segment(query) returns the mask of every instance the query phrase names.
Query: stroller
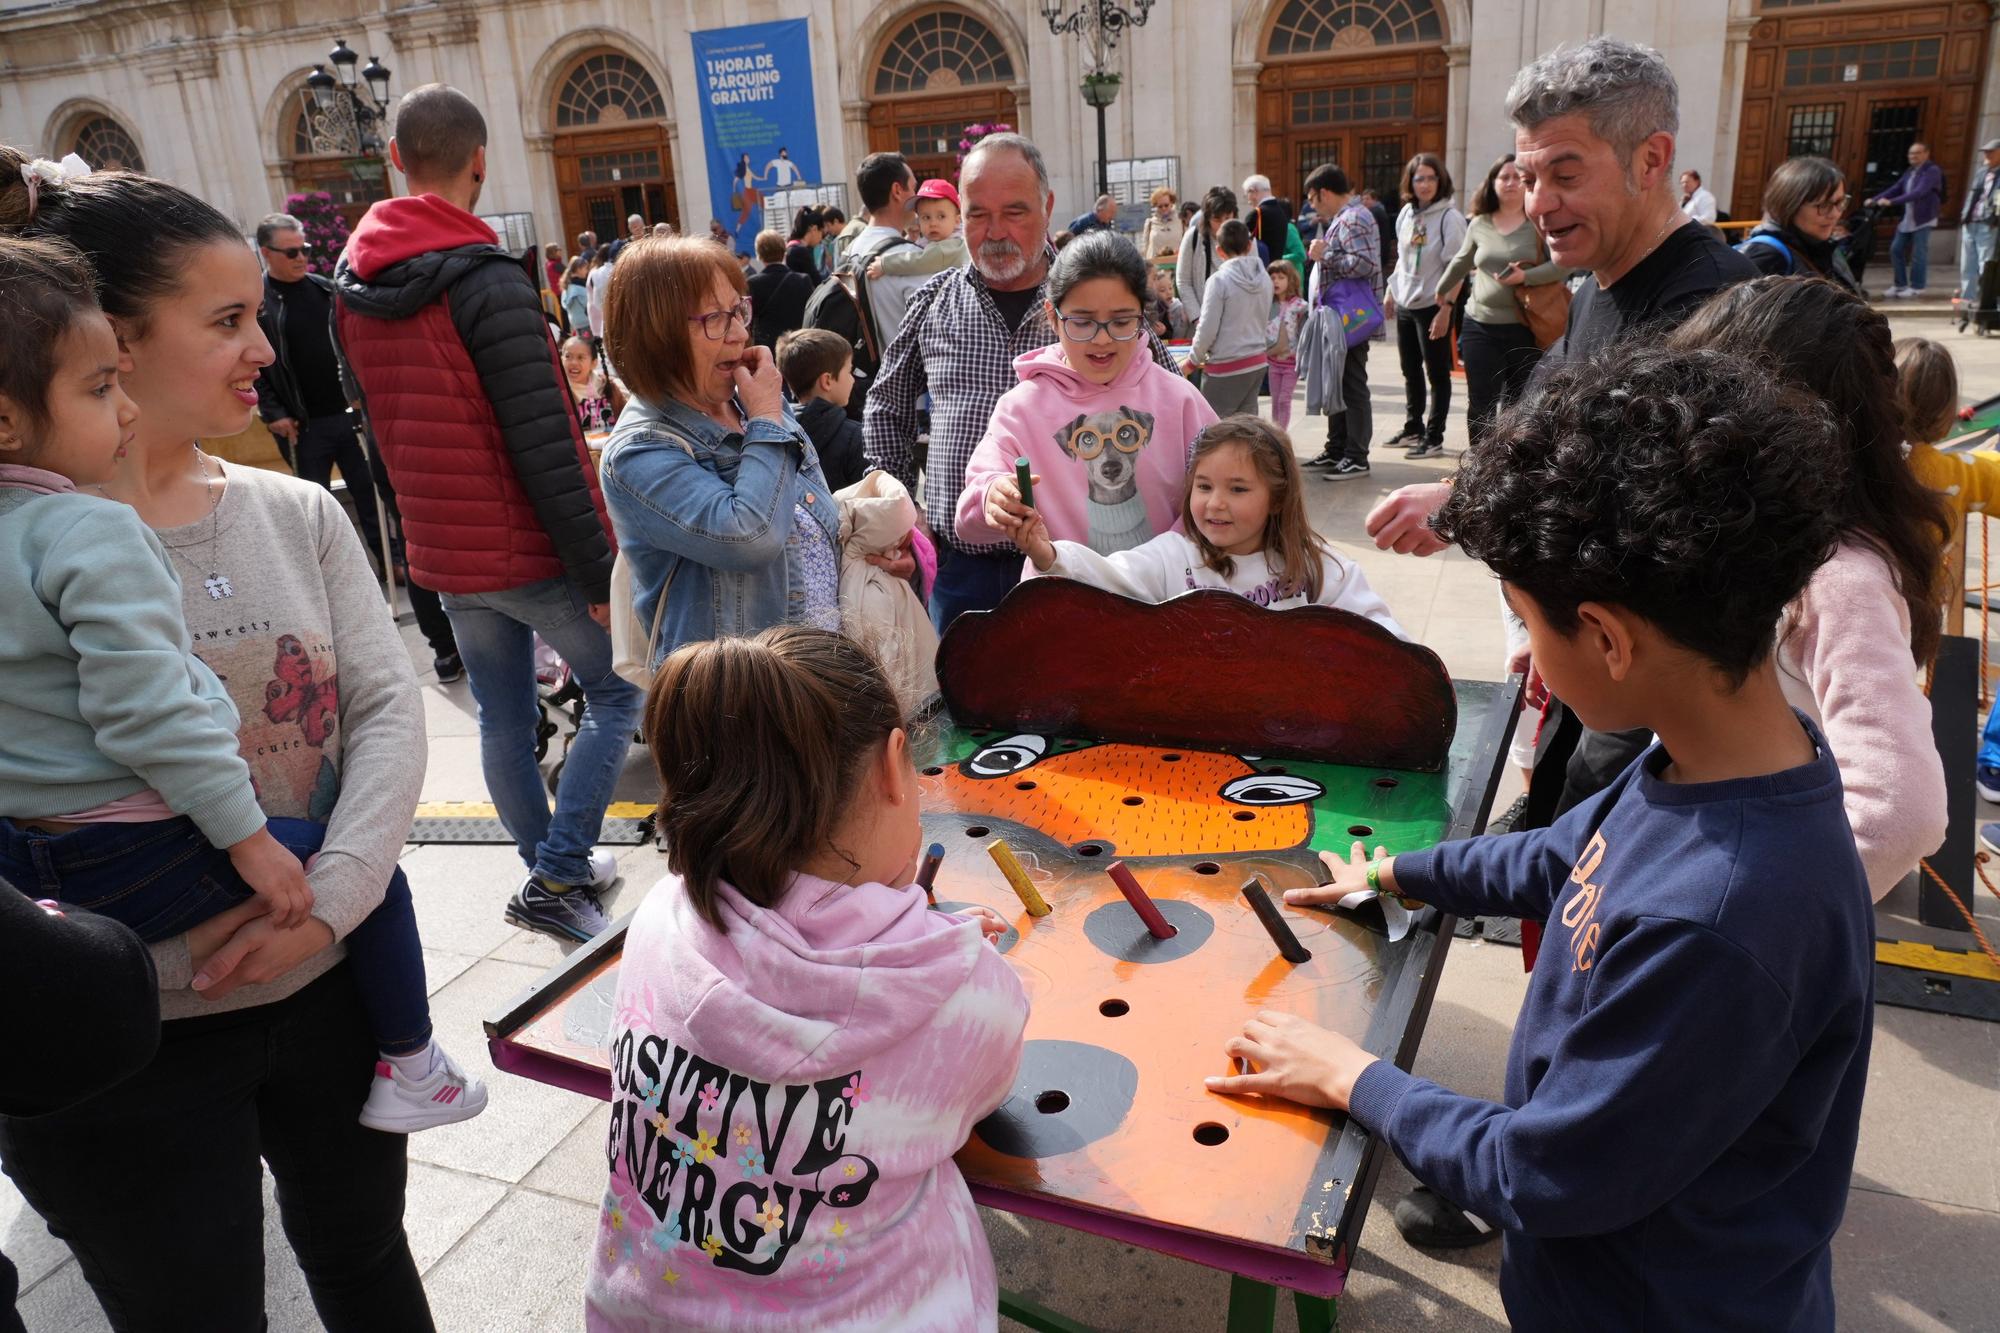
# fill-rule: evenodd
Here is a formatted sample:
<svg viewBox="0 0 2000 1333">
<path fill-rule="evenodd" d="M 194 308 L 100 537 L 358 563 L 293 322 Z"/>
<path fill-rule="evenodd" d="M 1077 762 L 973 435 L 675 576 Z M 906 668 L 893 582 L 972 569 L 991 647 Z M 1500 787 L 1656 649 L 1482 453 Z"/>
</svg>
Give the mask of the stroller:
<svg viewBox="0 0 2000 1333">
<path fill-rule="evenodd" d="M 533 641 L 537 701 L 540 714 L 537 727 L 535 754 L 538 762 L 546 759 L 551 742 L 561 735 L 562 753 L 545 775 L 545 784 L 552 798 L 555 794 L 567 759 L 569 746 L 584 717 L 585 696 L 569 665 L 538 634 Z M 656 817 L 649 813 L 640 820 L 638 832 L 642 843 L 655 841 Z M 633 743 L 644 745 L 644 734 L 634 732 Z"/>
<path fill-rule="evenodd" d="M 1864 272 L 1877 247 L 1876 225 L 1888 206 L 1871 204 L 1862 204 L 1841 223 L 1845 234 L 1836 244 L 1844 256 L 1857 285 L 1865 286 Z"/>
</svg>

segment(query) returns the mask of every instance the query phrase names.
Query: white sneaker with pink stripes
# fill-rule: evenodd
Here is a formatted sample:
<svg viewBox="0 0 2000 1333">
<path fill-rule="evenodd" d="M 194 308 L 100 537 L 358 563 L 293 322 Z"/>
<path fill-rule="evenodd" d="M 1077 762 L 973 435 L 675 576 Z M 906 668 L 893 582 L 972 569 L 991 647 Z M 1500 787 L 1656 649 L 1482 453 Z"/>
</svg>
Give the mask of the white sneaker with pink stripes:
<svg viewBox="0 0 2000 1333">
<path fill-rule="evenodd" d="M 406 1134 L 473 1118 L 486 1108 L 487 1094 L 482 1082 L 468 1077 L 447 1052 L 439 1046 L 430 1075 L 419 1082 L 406 1079 L 386 1060 L 377 1061 L 375 1077 L 359 1117 L 362 1126 L 386 1132 Z"/>
</svg>

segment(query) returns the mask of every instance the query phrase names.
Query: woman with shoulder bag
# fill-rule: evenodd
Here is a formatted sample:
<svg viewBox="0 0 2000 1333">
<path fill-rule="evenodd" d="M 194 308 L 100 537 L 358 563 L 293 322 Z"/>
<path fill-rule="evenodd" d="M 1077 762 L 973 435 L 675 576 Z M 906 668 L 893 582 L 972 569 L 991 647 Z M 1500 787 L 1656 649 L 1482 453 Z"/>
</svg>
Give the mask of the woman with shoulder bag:
<svg viewBox="0 0 2000 1333">
<path fill-rule="evenodd" d="M 1467 219 L 1452 203 L 1453 181 L 1439 156 L 1422 152 L 1407 162 L 1402 179 L 1403 206 L 1396 220 L 1398 261 L 1388 281 L 1385 314 L 1394 319 L 1405 388 L 1406 419 L 1401 433 L 1389 443 L 1407 445 L 1406 458 L 1416 459 L 1441 455 L 1451 396 L 1449 336 L 1434 332 L 1439 280 L 1466 235 Z"/>
<path fill-rule="evenodd" d="M 783 623 L 840 631 L 838 507 L 810 440 L 785 401 L 773 353 L 750 343 L 745 279 L 729 254 L 701 240 L 668 238 L 641 242 L 621 255 L 606 302 L 606 351 L 622 372 L 631 398 L 603 454 L 601 479 L 623 562 L 630 566 L 632 625 L 647 627 L 646 670 L 683 644 L 727 636 L 748 636 Z M 882 567 L 905 578 L 915 565 L 907 553 Z"/>
<path fill-rule="evenodd" d="M 1472 214 L 1463 243 L 1439 279 L 1437 305 L 1430 329 L 1433 338 L 1448 337 L 1453 304 L 1468 276 L 1473 283 L 1459 339 L 1459 351 L 1467 372 L 1468 434 L 1474 444 L 1482 438 L 1500 409 L 1520 395 L 1548 342 L 1541 341 L 1519 299 L 1526 292 L 1531 309 L 1566 305 L 1568 270 L 1550 261 L 1537 229 L 1525 213 L 1522 182 L 1511 152 L 1493 163 L 1472 202 Z M 1561 323 L 1556 320 L 1554 336 L 1560 336 Z"/>
</svg>

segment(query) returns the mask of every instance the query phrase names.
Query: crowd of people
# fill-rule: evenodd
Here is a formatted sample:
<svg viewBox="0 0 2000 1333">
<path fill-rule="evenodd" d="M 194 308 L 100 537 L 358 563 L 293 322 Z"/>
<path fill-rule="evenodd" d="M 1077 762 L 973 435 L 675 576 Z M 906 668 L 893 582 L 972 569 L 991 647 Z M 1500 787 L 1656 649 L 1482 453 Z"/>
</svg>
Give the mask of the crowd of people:
<svg viewBox="0 0 2000 1333">
<path fill-rule="evenodd" d="M 432 1326 L 402 1223 L 407 1133 L 479 1114 L 489 1094 L 432 1037 L 402 851 L 423 773 L 418 681 L 371 578 L 371 558 L 403 569 L 441 678 L 468 677 L 487 789 L 522 864 L 507 920 L 573 942 L 600 935 L 617 863 L 594 844 L 636 733 L 653 754 L 668 872 L 630 923 L 620 977 L 605 1202 L 586 1287 L 594 1327 L 810 1328 L 995 1327 L 996 1274 L 953 1154 L 1011 1087 L 1029 1004 L 989 911 L 931 912 L 912 882 L 920 839 L 915 724 L 934 703 L 937 636 L 1029 578 L 1071 578 L 1147 602 L 1218 588 L 1273 609 L 1335 607 L 1404 636 L 1392 607 L 1308 519 L 1307 476 L 1366 477 L 1374 425 L 1368 358 L 1376 334 L 1397 341 L 1410 458 L 1443 451 L 1453 335 L 1466 371 L 1470 446 L 1455 478 L 1395 490 L 1366 519 L 1379 547 L 1421 557 L 1455 546 L 1492 569 L 1529 704 L 1516 740 L 1529 791 L 1508 833 L 1390 858 L 1357 843 L 1297 905 L 1369 890 L 1547 924 L 1500 1103 L 1456 1095 L 1295 1016 L 1250 1013 L 1211 1092 L 1337 1107 L 1391 1145 L 1421 1183 L 1396 1216 L 1415 1243 L 1451 1247 L 1503 1232 L 1502 1297 L 1525 1324 L 1833 1327 L 1830 1245 L 1848 1195 L 1871 1037 L 1872 905 L 1943 839 L 1944 779 L 1917 676 L 1936 649 L 1952 515 L 2000 493 L 1985 466 L 1935 451 L 1958 401 L 1949 352 L 1923 339 L 1894 345 L 1834 242 L 1847 185 L 1822 158 L 1787 162 L 1741 250 L 1722 240 L 1698 174 L 1674 171 L 1679 88 L 1657 51 L 1603 37 L 1538 58 L 1507 93 L 1516 142 L 1465 201 L 1435 154 L 1407 162 L 1395 215 L 1334 164 L 1306 174 L 1298 216 L 1263 177 L 1207 190 L 1192 211 L 1158 191 L 1134 240 L 1107 195 L 1057 237 L 1055 193 L 1035 142 L 1000 132 L 973 145 L 953 186 L 876 152 L 858 166 L 856 218 L 807 208 L 745 256 L 629 218 L 626 235 L 524 268 L 474 214 L 488 170 L 485 118 L 465 93 L 433 83 L 402 97 L 389 154 L 408 189 L 370 207 L 328 281 L 307 274 L 297 219 L 266 217 L 250 250 L 227 218 L 177 186 L 121 171 L 74 176 L 0 148 L 0 640 L 0 876 L 0 972 L 9 1002 L 85 973 L 100 1037 L 87 1057 L 51 1035 L 0 1100 L 0 1161 L 120 1328 L 259 1328 L 263 1311 L 260 1156 L 322 1321 L 335 1330 Z M 671 1056 L 796 1100 L 865 1064 L 875 1090 L 834 1099 L 858 1196 L 840 1209 L 838 1269 L 783 1270 L 795 1226 L 764 1185 L 819 1171 L 758 1153 L 744 1124 L 716 1174 L 766 1203 L 761 1235 L 693 1236 L 659 1203 L 662 1175 L 730 1128 L 656 1075 Z M 536 640 L 566 661 L 584 705 L 552 802 L 537 761 Z M 1918 291 L 1939 188 L 1913 149 L 1894 263 Z M 299 476 L 224 464 L 199 447 L 258 413 Z M 325 484 L 380 487 L 392 531 L 351 525 Z M 1305 451 L 1285 427 L 1301 380 L 1325 448 Z"/>
</svg>

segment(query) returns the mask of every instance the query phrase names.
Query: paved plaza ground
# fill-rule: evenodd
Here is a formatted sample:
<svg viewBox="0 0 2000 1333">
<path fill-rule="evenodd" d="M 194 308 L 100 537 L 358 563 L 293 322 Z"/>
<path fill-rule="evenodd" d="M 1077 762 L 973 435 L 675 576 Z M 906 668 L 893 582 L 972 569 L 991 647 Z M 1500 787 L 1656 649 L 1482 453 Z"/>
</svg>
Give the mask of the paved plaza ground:
<svg viewBox="0 0 2000 1333">
<path fill-rule="evenodd" d="M 583 1269 L 605 1181 L 603 1103 L 495 1072 L 487 1062 L 481 1021 L 563 955 L 557 943 L 506 925 L 501 909 L 523 873 L 510 847 L 427 844 L 405 854 L 422 930 L 437 1030 L 453 1052 L 489 1082 L 492 1104 L 480 1119 L 412 1137 L 407 1226 L 440 1330 L 566 1331 L 581 1328 Z M 1880 1007 L 1861 1140 L 1834 1268 L 1843 1330 L 1963 1330 L 2000 1327 L 2000 1025 Z M 1379 553 L 1362 536 L 1362 515 L 1396 485 L 1444 475 L 1464 445 L 1462 397 L 1441 459 L 1414 464 L 1378 451 L 1369 479 L 1307 482 L 1316 526 L 1361 563 L 1401 623 L 1460 677 L 1496 679 L 1503 652 L 1494 587 L 1482 567 L 1452 552 L 1423 561 Z M 991 1212 L 985 1214 L 1002 1284 L 1107 1330 L 1220 1330 L 1230 1284 L 1223 1274 L 1088 1236 Z M 1387 1208 L 1411 1181 L 1393 1160 L 1383 1171 L 1340 1313 L 1345 1330 L 1504 1328 L 1497 1283 L 1498 1244 L 1443 1257 L 1410 1249 L 1398 1238 Z M 1451 947 L 1415 1071 L 1471 1095 L 1499 1097 L 1508 1039 L 1527 981 L 1516 948 L 1458 940 Z M 0 1179 L 0 1245 L 22 1269 L 22 1313 L 34 1333 L 100 1330 L 107 1326 L 68 1252 Z M 464 683 L 441 688 L 424 672 L 430 755 L 425 801 L 484 801 L 472 702 Z M 274 1333 L 318 1328 L 302 1279 L 267 1201 L 268 1303 Z M 1955 350 L 1969 399 L 2000 391 L 2000 341 L 1951 334 L 1941 317 L 1898 310 L 1896 331 L 1945 338 Z M 1371 357 L 1378 439 L 1393 433 L 1401 418 L 1402 391 L 1393 348 L 1377 345 Z M 613 914 L 634 908 L 664 871 L 652 847 L 625 849 Z M 635 747 L 618 797 L 651 799 L 649 761 Z M 1302 456 L 1320 447 L 1324 424 L 1305 420 L 1296 434 Z M 405 633 L 421 671 L 431 659 L 412 629 Z M 1495 811 L 1519 790 L 1511 776 Z M 1288 1303 L 1277 1327 L 1294 1327 Z"/>
</svg>

